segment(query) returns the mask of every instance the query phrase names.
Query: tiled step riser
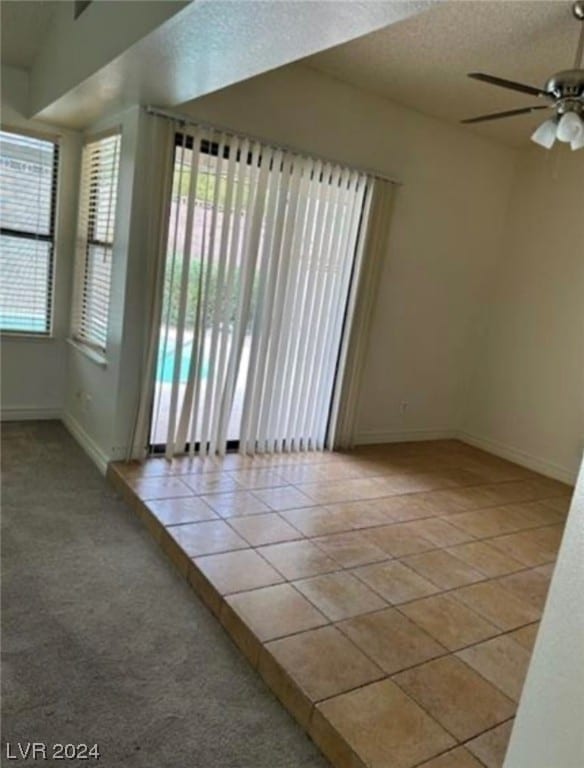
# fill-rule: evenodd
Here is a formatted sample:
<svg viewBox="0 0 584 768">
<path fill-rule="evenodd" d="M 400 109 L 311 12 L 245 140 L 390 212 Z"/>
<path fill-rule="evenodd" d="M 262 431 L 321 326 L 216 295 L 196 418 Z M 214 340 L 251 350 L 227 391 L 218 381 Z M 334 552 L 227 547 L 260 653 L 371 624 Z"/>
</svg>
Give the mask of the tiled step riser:
<svg viewBox="0 0 584 768">
<path fill-rule="evenodd" d="M 165 528 L 150 511 L 147 506 L 110 465 L 107 475 L 108 481 L 141 520 L 153 538 L 178 571 L 187 581 L 197 595 L 218 620 L 232 641 L 262 678 L 276 697 L 313 740 L 336 768 L 366 768 L 344 740 L 317 711 L 314 705 L 268 651 L 207 579 L 197 566 L 168 533 Z"/>
</svg>

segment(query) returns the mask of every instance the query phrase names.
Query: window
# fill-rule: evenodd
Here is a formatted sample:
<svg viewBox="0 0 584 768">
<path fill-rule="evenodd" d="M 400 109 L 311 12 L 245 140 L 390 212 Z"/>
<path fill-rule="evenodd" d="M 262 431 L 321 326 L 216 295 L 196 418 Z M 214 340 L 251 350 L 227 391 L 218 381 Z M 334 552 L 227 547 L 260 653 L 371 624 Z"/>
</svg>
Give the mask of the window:
<svg viewBox="0 0 584 768">
<path fill-rule="evenodd" d="M 73 336 L 75 340 L 104 353 L 106 349 L 112 268 L 112 260 L 121 136 L 117 134 L 91 141 L 84 146 L 83 155 L 78 225 L 77 250 L 73 324 Z"/>
<path fill-rule="evenodd" d="M 54 253 L 55 214 L 59 148 L 56 142 L 0 130 L 0 329 L 5 332 L 27 333 L 49 335 L 51 330 Z"/>
</svg>

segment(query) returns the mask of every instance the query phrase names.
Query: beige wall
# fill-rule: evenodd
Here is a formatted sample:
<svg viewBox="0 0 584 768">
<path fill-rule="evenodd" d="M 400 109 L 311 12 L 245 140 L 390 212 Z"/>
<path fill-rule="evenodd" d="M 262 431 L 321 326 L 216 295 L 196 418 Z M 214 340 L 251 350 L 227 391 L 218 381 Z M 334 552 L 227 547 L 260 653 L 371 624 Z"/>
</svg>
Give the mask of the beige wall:
<svg viewBox="0 0 584 768">
<path fill-rule="evenodd" d="M 60 152 L 56 231 L 53 325 L 52 338 L 3 335 L 1 376 L 2 402 L 2 419 L 59 418 L 63 409 L 67 359 L 67 337 L 69 329 L 69 311 L 75 228 L 77 189 L 81 136 L 73 131 L 65 131 L 50 125 L 26 119 L 24 113 L 28 88 L 28 75 L 24 71 L 2 66 L 2 128 L 22 129 L 49 136 L 59 135 Z"/>
<path fill-rule="evenodd" d="M 64 422 L 104 472 L 108 461 L 125 457 L 135 413 L 143 345 L 144 314 L 135 316 L 132 311 L 137 302 L 145 313 L 145 255 L 144 238 L 147 233 L 148 210 L 147 203 L 149 186 L 142 181 L 141 173 L 149 164 L 142 154 L 145 147 L 143 129 L 147 116 L 136 106 L 89 128 L 88 135 L 115 127 L 121 129 L 121 146 L 112 267 L 112 277 L 105 357 L 104 363 L 99 363 L 80 346 L 70 346 L 69 361 L 64 397 Z"/>
<path fill-rule="evenodd" d="M 569 481 L 575 480 L 584 445 L 584 152 L 574 153 L 563 145 L 548 153 L 533 147 L 522 152 L 509 208 L 500 256 L 481 335 L 477 339 L 474 369 L 465 428 L 484 447 Z"/>
<path fill-rule="evenodd" d="M 391 230 L 391 240 L 382 276 L 361 396 L 358 425 L 359 441 L 413 439 L 450 434 L 460 428 L 468 391 L 468 380 L 478 324 L 491 274 L 498 257 L 516 153 L 457 127 L 425 116 L 303 66 L 295 65 L 261 76 L 182 106 L 179 110 L 203 120 L 245 131 L 351 164 L 376 169 L 404 182 L 398 191 Z M 403 414 L 401 402 L 409 403 Z"/>
</svg>

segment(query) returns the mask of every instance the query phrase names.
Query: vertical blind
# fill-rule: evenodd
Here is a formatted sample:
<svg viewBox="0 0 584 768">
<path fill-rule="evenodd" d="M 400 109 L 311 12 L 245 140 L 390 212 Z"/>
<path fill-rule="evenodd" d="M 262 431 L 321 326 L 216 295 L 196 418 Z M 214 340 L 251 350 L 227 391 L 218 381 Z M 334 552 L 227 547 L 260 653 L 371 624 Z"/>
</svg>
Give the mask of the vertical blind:
<svg viewBox="0 0 584 768">
<path fill-rule="evenodd" d="M 73 338 L 104 353 L 106 348 L 112 269 L 112 262 L 121 137 L 118 133 L 86 143 L 83 150 L 77 237 L 76 267 L 73 312 Z"/>
<path fill-rule="evenodd" d="M 58 172 L 58 144 L 52 141 L 1 130 L 0 135 L 0 329 L 9 332 L 50 334 L 51 328 L 56 195 Z"/>
<path fill-rule="evenodd" d="M 240 449 L 246 453 L 322 449 L 327 444 L 327 426 L 359 230 L 371 179 L 364 173 L 238 137 L 204 129 L 179 135 L 175 159 L 152 432 L 154 442 L 165 442 L 167 455 L 184 452 L 223 453 L 229 439 L 239 439 Z"/>
</svg>

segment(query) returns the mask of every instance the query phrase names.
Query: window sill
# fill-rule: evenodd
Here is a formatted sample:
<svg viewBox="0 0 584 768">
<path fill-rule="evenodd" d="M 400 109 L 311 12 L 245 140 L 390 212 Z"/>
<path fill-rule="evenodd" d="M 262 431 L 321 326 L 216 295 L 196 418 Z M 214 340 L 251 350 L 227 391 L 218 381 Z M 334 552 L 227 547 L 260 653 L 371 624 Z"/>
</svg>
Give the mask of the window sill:
<svg viewBox="0 0 584 768">
<path fill-rule="evenodd" d="M 37 342 L 46 341 L 53 342 L 56 340 L 54 335 L 51 335 L 42 333 L 11 331 L 0 331 L 0 339 L 2 342 L 11 341 L 28 341 Z"/>
<path fill-rule="evenodd" d="M 88 347 L 72 338 L 68 338 L 67 341 L 71 346 L 85 356 L 94 363 L 100 367 L 105 368 L 107 367 L 107 360 L 104 355 Z"/>
</svg>

